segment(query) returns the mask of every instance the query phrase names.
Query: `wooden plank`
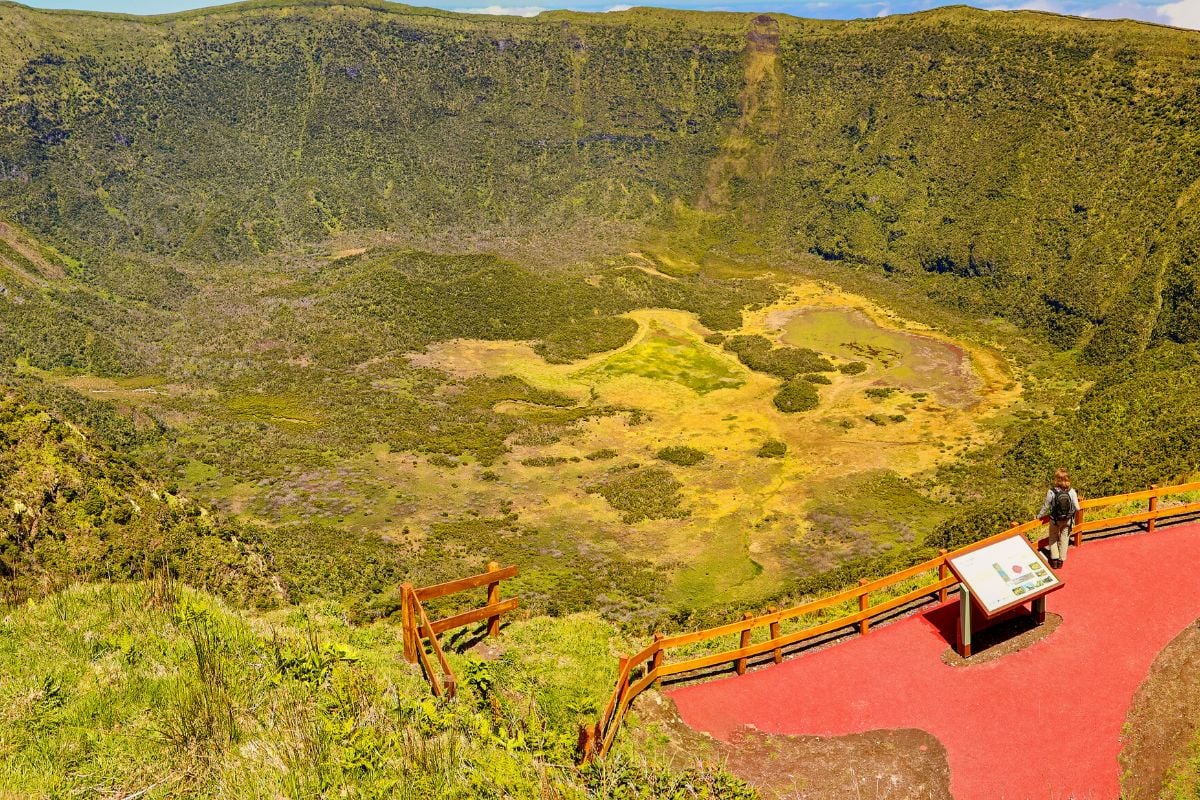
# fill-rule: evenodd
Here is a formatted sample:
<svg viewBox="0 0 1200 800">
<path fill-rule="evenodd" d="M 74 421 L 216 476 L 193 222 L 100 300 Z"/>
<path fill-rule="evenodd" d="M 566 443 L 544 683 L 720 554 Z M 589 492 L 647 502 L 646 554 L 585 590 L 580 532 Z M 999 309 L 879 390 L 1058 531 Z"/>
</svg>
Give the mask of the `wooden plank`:
<svg viewBox="0 0 1200 800">
<path fill-rule="evenodd" d="M 1152 519 L 1160 520 L 1179 515 L 1194 513 L 1200 510 L 1200 501 L 1188 504 L 1170 507 L 1161 507 L 1153 511 L 1147 511 L 1105 519 L 1087 520 L 1076 527 L 1081 532 L 1091 531 L 1146 521 Z"/>
<path fill-rule="evenodd" d="M 491 616 L 510 612 L 519 607 L 519 598 L 510 598 L 495 606 L 486 606 L 432 622 L 432 630 L 436 635 L 453 629 L 484 620 Z"/>
<path fill-rule="evenodd" d="M 1154 496 L 1160 497 L 1191 492 L 1200 491 L 1200 482 L 1182 484 L 1105 497 L 1081 500 L 1080 505 L 1083 509 L 1096 508 L 1129 502 L 1135 502 L 1148 499 Z"/>
<path fill-rule="evenodd" d="M 518 566 L 510 566 L 493 572 L 487 572 L 476 575 L 426 587 L 414 589 L 419 600 L 424 601 L 475 588 L 479 588 L 493 582 L 511 579 L 518 574 Z"/>
<path fill-rule="evenodd" d="M 659 670 L 659 675 L 663 677 L 713 666 L 732 661 L 739 658 L 755 656 L 779 647 L 784 647 L 835 630 L 850 627 L 873 612 L 859 612 L 771 640 L 741 648 L 692 659 L 681 662 L 666 664 Z"/>
<path fill-rule="evenodd" d="M 871 607 L 866 612 L 860 611 L 847 616 L 746 647 L 676 663 L 665 664 L 656 672 L 663 677 L 756 655 L 806 640 L 843 627 L 850 627 L 863 620 L 897 608 L 924 596 L 931 596 L 943 589 L 958 583 L 957 578 L 951 577 L 913 590 L 905 594 Z"/>
<path fill-rule="evenodd" d="M 443 693 L 440 681 L 437 676 L 422 645 L 418 643 L 417 652 L 418 660 L 422 668 L 435 696 L 441 697 Z"/>
<path fill-rule="evenodd" d="M 606 726 L 611 724 L 611 716 L 614 712 L 619 702 L 621 691 L 621 687 L 625 685 L 626 681 L 622 679 L 619 668 L 617 683 L 604 710 L 599 719 L 599 723 L 602 730 L 606 730 Z"/>
<path fill-rule="evenodd" d="M 944 557 L 939 557 L 913 566 L 894 575 L 874 580 L 859 587 L 850 588 L 833 595 L 790 608 L 691 633 L 665 637 L 659 644 L 665 650 L 738 633 L 748 629 L 791 619 L 820 611 L 840 604 L 858 600 L 861 595 L 878 591 L 896 583 L 936 569 L 944 562 Z"/>
<path fill-rule="evenodd" d="M 616 708 L 616 716 L 601 746 L 600 755 L 606 755 L 626 712 L 634 699 L 658 679 L 658 674 L 652 671 L 641 679 L 629 686 L 621 701 Z"/>
<path fill-rule="evenodd" d="M 421 626 L 425 636 L 430 642 L 436 656 L 442 669 L 443 674 L 449 679 L 453 679 L 453 671 L 441 647 L 435 631 L 434 631 L 423 606 L 419 605 Z"/>
<path fill-rule="evenodd" d="M 922 597 L 939 595 L 942 590 L 958 584 L 958 579 L 951 575 L 946 578 L 929 585 L 916 588 L 906 593 L 877 604 L 870 608 L 873 615 L 878 616 L 884 613 L 904 606 Z"/>
<path fill-rule="evenodd" d="M 898 572 L 863 584 L 857 591 L 865 593 L 874 593 L 892 585 L 917 576 L 925 572 L 936 571 L 945 560 L 943 556 L 935 558 Z"/>
</svg>

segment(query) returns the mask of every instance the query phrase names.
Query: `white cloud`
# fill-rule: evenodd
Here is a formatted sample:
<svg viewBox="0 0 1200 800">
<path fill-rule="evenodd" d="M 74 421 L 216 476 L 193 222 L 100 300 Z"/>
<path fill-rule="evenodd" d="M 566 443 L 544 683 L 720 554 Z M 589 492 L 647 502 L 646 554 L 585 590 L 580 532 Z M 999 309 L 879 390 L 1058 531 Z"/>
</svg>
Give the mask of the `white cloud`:
<svg viewBox="0 0 1200 800">
<path fill-rule="evenodd" d="M 1155 9 L 1160 17 L 1173 26 L 1185 28 L 1200 29 L 1200 0 L 1179 0 L 1179 1 L 1159 6 Z"/>
<path fill-rule="evenodd" d="M 878 18 L 888 17 L 892 12 L 889 8 L 885 6 L 878 11 L 875 16 Z"/>
<path fill-rule="evenodd" d="M 619 12 L 631 10 L 633 7 L 632 5 L 620 4 L 618 5 L 614 5 L 604 9 L 604 13 L 613 12 Z"/>
<path fill-rule="evenodd" d="M 548 9 L 537 6 L 511 6 L 491 5 L 486 7 L 476 8 L 456 9 L 461 13 L 465 13 L 495 15 L 503 15 L 527 17 L 533 17 Z"/>
</svg>

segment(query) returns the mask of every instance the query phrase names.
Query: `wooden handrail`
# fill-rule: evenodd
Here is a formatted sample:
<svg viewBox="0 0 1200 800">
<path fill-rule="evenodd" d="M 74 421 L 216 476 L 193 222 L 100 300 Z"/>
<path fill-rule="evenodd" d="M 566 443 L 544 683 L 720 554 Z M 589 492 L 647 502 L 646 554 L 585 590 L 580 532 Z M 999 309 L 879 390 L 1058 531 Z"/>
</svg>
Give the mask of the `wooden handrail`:
<svg viewBox="0 0 1200 800">
<path fill-rule="evenodd" d="M 500 569 L 497 564 L 497 569 L 472 576 L 421 588 L 415 590 L 418 598 L 423 602 L 440 597 L 510 579 L 518 575 L 518 566 L 511 566 Z"/>
<path fill-rule="evenodd" d="M 454 673 L 440 644 L 436 632 L 431 624 L 423 607 L 418 600 L 417 607 L 419 614 L 418 619 L 422 633 L 430 641 L 431 647 L 439 662 L 445 681 L 445 693 L 452 698 L 456 695 L 456 681 Z M 435 695 L 440 696 L 435 680 L 435 676 L 430 676 Z M 423 654 L 423 648 L 420 649 Z"/>
<path fill-rule="evenodd" d="M 865 635 L 871 619 L 928 597 L 945 603 L 947 590 L 958 582 L 946 565 L 951 559 L 1009 537 L 1040 530 L 1045 523 L 1039 518 L 1012 526 L 953 551 L 941 550 L 937 557 L 878 579 L 860 581 L 860 585 L 780 611 L 772 607 L 768 612 L 699 631 L 666 636 L 656 632 L 653 642 L 633 656 L 621 656 L 614 690 L 592 734 L 581 737 L 592 749 L 581 754 L 585 760 L 608 753 L 629 705 L 643 691 L 660 679 L 732 662 L 741 674 L 748 659 L 770 652 L 777 663 L 784 648 L 836 631 L 857 626 Z M 1200 513 L 1200 501 L 1162 508 L 1158 501 L 1165 496 L 1200 491 L 1200 481 L 1081 501 L 1075 529 L 1075 546 L 1082 542 L 1082 533 L 1147 522 L 1146 531 L 1153 532 L 1156 521 L 1176 516 Z M 668 664 L 664 657 L 665 651 L 738 634 L 739 647 Z M 780 623 L 854 602 L 859 606 L 854 612 L 781 635 Z M 1106 519 L 1084 520 L 1085 511 L 1144 500 L 1149 501 L 1147 511 Z M 935 570 L 936 580 L 871 606 L 870 595 Z M 764 627 L 770 632 L 766 640 L 751 644 L 752 630 Z M 650 665 L 641 677 L 631 683 L 633 673 L 649 661 Z"/>
<path fill-rule="evenodd" d="M 415 588 L 409 583 L 401 584 L 401 622 L 404 639 L 404 657 L 411 663 L 420 664 L 435 696 L 455 696 L 457 683 L 454 673 L 438 638 L 439 634 L 487 619 L 487 632 L 489 636 L 499 636 L 501 616 L 518 608 L 520 599 L 515 597 L 502 601 L 500 597 L 500 583 L 519 574 L 516 565 L 502 568 L 495 562 L 490 562 L 485 573 L 421 588 Z M 487 587 L 487 598 L 484 606 L 431 622 L 423 605 L 424 600 L 437 598 L 480 587 Z M 444 677 L 444 684 L 439 679 L 425 651 L 424 640 L 428 640 Z"/>
<path fill-rule="evenodd" d="M 486 606 L 456 615 L 438 620 L 432 623 L 432 629 L 435 634 L 440 633 L 487 619 L 488 620 L 517 609 L 519 605 L 519 598 L 514 597 L 496 604 Z"/>
<path fill-rule="evenodd" d="M 1200 491 L 1200 482 L 1195 482 L 1159 488 L 1153 487 L 1146 490 L 1124 494 L 1091 499 L 1081 499 L 1080 504 L 1081 508 L 1085 510 L 1112 505 L 1149 499 L 1167 494 L 1182 494 L 1191 492 Z"/>
</svg>

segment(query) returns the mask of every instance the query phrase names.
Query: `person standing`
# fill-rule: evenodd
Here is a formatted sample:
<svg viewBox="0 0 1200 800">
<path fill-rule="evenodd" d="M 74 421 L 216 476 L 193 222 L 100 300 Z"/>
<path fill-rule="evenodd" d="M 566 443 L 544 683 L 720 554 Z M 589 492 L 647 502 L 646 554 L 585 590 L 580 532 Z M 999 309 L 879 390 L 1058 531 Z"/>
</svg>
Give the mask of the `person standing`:
<svg viewBox="0 0 1200 800">
<path fill-rule="evenodd" d="M 1047 492 L 1043 506 L 1038 515 L 1041 520 L 1049 523 L 1049 549 L 1051 566 L 1057 570 L 1063 567 L 1076 516 L 1080 509 L 1078 495 L 1072 487 L 1069 474 L 1065 469 L 1059 468 L 1055 472 L 1052 486 Z"/>
</svg>

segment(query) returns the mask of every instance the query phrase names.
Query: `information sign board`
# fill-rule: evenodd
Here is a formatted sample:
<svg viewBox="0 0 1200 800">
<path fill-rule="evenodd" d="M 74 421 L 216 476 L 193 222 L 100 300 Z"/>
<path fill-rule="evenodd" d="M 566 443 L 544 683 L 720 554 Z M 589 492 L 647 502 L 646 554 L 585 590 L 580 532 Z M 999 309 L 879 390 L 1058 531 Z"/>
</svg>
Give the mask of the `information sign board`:
<svg viewBox="0 0 1200 800">
<path fill-rule="evenodd" d="M 948 565 L 958 579 L 963 582 L 986 615 L 990 617 L 1019 604 L 1038 598 L 1062 586 L 1061 581 L 1039 556 L 1027 539 L 1021 534 L 1010 537 L 950 559 Z"/>
</svg>

